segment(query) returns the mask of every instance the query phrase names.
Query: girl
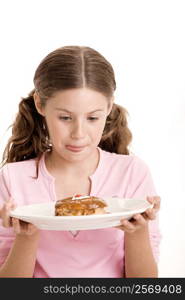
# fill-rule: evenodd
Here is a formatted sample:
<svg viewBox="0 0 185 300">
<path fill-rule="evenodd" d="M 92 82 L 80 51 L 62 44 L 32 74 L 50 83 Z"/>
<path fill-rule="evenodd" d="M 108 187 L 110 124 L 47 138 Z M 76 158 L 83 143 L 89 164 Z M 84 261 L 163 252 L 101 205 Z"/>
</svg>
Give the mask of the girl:
<svg viewBox="0 0 185 300">
<path fill-rule="evenodd" d="M 73 46 L 65 46 L 50 53 L 42 60 L 34 75 L 34 88 L 27 97 L 22 99 L 19 105 L 19 111 L 13 124 L 12 135 L 4 151 L 0 176 L 0 200 L 2 224 L 0 228 L 0 277 L 135 277 L 158 277 L 157 264 L 159 253 L 159 245 L 160 237 L 157 214 L 160 204 L 160 197 L 157 196 L 150 172 L 145 162 L 136 156 L 130 154 L 128 147 L 132 139 L 132 135 L 127 125 L 126 110 L 122 107 L 114 103 L 114 92 L 116 88 L 114 73 L 112 66 L 100 53 L 89 47 Z M 90 195 L 105 197 L 138 198 L 147 198 L 149 202 L 153 203 L 153 207 L 142 214 L 135 214 L 131 221 L 122 220 L 119 226 L 103 229 L 76 231 L 78 232 L 39 230 L 33 225 L 8 216 L 13 205 L 24 205 L 58 200 L 75 194 Z"/>
</svg>

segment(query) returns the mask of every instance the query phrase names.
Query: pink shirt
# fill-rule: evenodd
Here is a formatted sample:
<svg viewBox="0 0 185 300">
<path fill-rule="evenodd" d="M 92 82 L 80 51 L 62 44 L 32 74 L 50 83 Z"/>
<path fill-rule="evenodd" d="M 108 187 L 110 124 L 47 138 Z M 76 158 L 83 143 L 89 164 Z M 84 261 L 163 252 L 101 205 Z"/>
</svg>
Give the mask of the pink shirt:
<svg viewBox="0 0 185 300">
<path fill-rule="evenodd" d="M 59 277 L 63 278 L 72 277 L 112 277 L 124 277 L 124 232 L 116 228 L 105 228 L 107 229 L 86 230 L 82 230 L 74 237 L 70 231 L 56 231 L 42 230 L 39 243 L 35 268 L 33 277 Z M 149 169 L 145 162 L 136 156 L 132 155 L 125 155 L 112 153 L 105 151 L 98 147 L 100 158 L 98 166 L 94 173 L 90 176 L 91 184 L 91 190 L 90 195 L 102 197 L 140 198 L 157 195 Z M 52 201 L 56 201 L 55 187 L 54 184 L 55 178 L 47 171 L 45 163 L 45 156 L 43 153 L 39 166 L 39 175 L 38 179 L 34 179 L 30 176 L 36 176 L 36 170 L 35 159 L 5 164 L 0 170 L 0 207 L 11 195 L 17 205 L 24 205 Z M 7 256 L 15 237 L 12 228 L 4 228 L 0 223 L 0 266 Z M 157 219 L 149 221 L 150 239 L 155 259 L 158 261 L 159 255 L 159 243 L 161 238 Z"/>
</svg>

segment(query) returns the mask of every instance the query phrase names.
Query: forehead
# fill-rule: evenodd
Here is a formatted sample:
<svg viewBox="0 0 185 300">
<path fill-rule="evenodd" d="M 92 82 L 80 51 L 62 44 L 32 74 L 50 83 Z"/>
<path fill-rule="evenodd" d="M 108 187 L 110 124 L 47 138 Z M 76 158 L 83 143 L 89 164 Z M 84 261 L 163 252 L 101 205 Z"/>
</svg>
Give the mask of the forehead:
<svg viewBox="0 0 185 300">
<path fill-rule="evenodd" d="M 73 89 L 62 91 L 57 92 L 48 102 L 49 106 L 55 109 L 58 108 L 65 109 L 72 112 L 75 111 L 87 111 L 85 110 L 91 111 L 101 109 L 105 110 L 107 107 L 108 103 L 108 99 L 101 93 L 90 89 L 84 88 L 80 89 Z"/>
</svg>

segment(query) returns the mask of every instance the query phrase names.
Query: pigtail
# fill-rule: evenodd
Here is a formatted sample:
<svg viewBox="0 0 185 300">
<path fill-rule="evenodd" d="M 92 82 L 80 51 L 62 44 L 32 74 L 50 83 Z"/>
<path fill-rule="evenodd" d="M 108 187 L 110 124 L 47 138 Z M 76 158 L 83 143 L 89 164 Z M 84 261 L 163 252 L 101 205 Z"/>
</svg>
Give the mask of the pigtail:
<svg viewBox="0 0 185 300">
<path fill-rule="evenodd" d="M 35 158 L 39 159 L 44 151 L 50 148 L 48 143 L 49 137 L 47 127 L 45 123 L 44 117 L 37 112 L 35 105 L 33 96 L 35 89 L 28 94 L 28 97 L 22 98 L 19 104 L 19 109 L 14 122 L 8 129 L 12 126 L 12 135 L 8 141 L 7 145 L 3 153 L 2 166 L 7 163 L 12 162 L 16 162 L 30 159 Z"/>
<path fill-rule="evenodd" d="M 99 148 L 100 147 L 104 150 L 109 152 L 113 152 L 118 154 L 122 154 L 129 155 L 130 151 L 129 151 L 128 147 L 132 140 L 132 134 L 128 127 L 127 117 L 128 113 L 126 109 L 119 105 L 114 103 L 111 111 L 107 118 L 105 126 L 101 140 L 99 144 Z"/>
</svg>

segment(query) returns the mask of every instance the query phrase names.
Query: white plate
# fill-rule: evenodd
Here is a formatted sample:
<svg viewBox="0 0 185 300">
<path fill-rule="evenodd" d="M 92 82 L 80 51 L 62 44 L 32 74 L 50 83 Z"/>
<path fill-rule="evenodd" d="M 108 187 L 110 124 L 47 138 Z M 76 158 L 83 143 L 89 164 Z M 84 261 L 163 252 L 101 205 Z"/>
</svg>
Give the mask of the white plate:
<svg viewBox="0 0 185 300">
<path fill-rule="evenodd" d="M 55 216 L 54 214 L 55 202 L 40 203 L 32 205 L 20 206 L 15 209 L 16 210 L 11 211 L 10 215 L 24 221 L 32 223 L 40 229 L 47 230 L 85 230 L 102 228 L 106 228 L 115 226 L 120 225 L 120 219 L 124 218 L 129 220 L 135 213 L 141 213 L 153 206 L 147 200 L 143 199 L 114 198 L 102 197 L 104 199 L 108 206 L 106 210 L 108 214 L 95 215 L 79 216 Z"/>
</svg>

